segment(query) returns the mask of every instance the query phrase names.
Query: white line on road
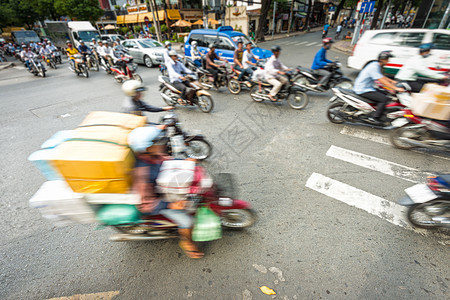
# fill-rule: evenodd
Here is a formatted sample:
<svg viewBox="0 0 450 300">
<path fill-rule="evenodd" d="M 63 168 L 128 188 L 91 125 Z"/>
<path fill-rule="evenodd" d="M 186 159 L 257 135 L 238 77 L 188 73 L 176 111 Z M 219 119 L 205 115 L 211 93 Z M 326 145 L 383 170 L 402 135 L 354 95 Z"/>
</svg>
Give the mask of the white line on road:
<svg viewBox="0 0 450 300">
<path fill-rule="evenodd" d="M 332 145 L 327 152 L 326 155 L 334 158 L 354 164 L 365 168 L 383 173 L 392 176 L 403 179 L 410 182 L 419 183 L 424 182 L 426 176 L 431 175 L 431 173 L 421 172 L 416 169 L 405 166 L 392 162 L 357 152 L 349 150 Z"/>
<path fill-rule="evenodd" d="M 308 43 L 308 41 L 302 41 L 304 42 L 296 43 L 296 45 L 302 45 Z"/>
<path fill-rule="evenodd" d="M 317 44 L 317 42 L 313 42 L 311 43 L 305 45 L 307 46 L 311 46 Z"/>
<path fill-rule="evenodd" d="M 67 297 L 62 297 L 47 299 L 50 300 L 91 300 L 96 299 L 109 300 L 120 294 L 120 292 L 118 291 L 109 291 L 111 292 L 106 292 L 87 294 L 79 294 Z"/>
<path fill-rule="evenodd" d="M 292 41 L 288 43 L 286 44 L 288 45 L 292 45 L 296 43 L 296 41 Z"/>
<path fill-rule="evenodd" d="M 354 187 L 314 172 L 309 178 L 305 186 L 311 189 L 327 196 L 333 198 L 349 205 L 363 210 L 393 224 L 423 235 L 431 235 L 439 239 L 438 242 L 443 245 L 449 245 L 450 241 L 445 234 L 435 233 L 425 230 L 417 228 L 413 228 L 406 220 L 406 212 L 407 208 Z"/>
</svg>

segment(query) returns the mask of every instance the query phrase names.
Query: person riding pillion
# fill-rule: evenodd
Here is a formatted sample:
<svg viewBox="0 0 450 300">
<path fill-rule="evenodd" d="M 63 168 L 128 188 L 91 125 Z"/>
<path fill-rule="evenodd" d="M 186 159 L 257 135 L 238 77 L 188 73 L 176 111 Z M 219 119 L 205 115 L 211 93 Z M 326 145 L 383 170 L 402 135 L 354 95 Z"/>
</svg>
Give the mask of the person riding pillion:
<svg viewBox="0 0 450 300">
<path fill-rule="evenodd" d="M 391 99 L 387 95 L 374 89 L 375 81 L 379 82 L 383 85 L 397 92 L 403 92 L 404 89 L 395 86 L 397 82 L 388 78 L 382 74 L 382 69 L 388 62 L 392 56 L 391 51 L 383 51 L 378 55 L 378 60 L 370 62 L 364 67 L 355 80 L 353 89 L 356 94 L 378 103 L 377 104 L 376 110 L 368 120 L 375 125 L 382 125 L 383 123 L 380 119 L 384 111 L 386 103 Z"/>
<path fill-rule="evenodd" d="M 184 104 L 183 103 L 182 99 L 187 99 L 185 100 L 191 101 L 192 98 L 195 91 L 194 89 L 190 88 L 190 82 L 186 79 L 186 75 L 194 75 L 194 73 L 183 65 L 178 59 L 177 53 L 173 49 L 169 54 L 171 61 L 166 64 L 169 76 L 169 79 L 173 86 L 178 89 L 181 93 L 181 98 L 177 99 L 180 104 Z"/>
<path fill-rule="evenodd" d="M 249 42 L 245 45 L 246 49 L 243 54 L 243 57 L 242 62 L 244 69 L 251 70 L 252 74 L 255 69 L 256 71 L 257 65 L 254 61 L 259 61 L 260 59 L 255 57 L 252 52 L 251 50 L 252 48 L 252 44 L 253 43 Z"/>
<path fill-rule="evenodd" d="M 191 58 L 194 63 L 197 67 L 201 67 L 202 65 L 201 61 L 202 59 L 202 55 L 198 48 L 198 46 L 197 41 L 192 41 L 191 44 L 191 48 L 190 52 Z"/>
<path fill-rule="evenodd" d="M 237 44 L 238 48 L 235 50 L 234 55 L 234 69 L 235 69 L 241 72 L 240 73 L 238 77 L 238 81 L 241 82 L 243 78 L 246 74 L 250 76 L 253 72 L 251 69 L 247 70 L 243 65 L 243 56 L 244 52 L 243 47 L 243 42 L 240 38 L 237 42 Z M 247 81 L 247 86 L 251 86 L 250 82 Z"/>
<path fill-rule="evenodd" d="M 75 69 L 77 69 L 78 65 L 75 60 L 75 55 L 79 54 L 79 51 L 75 48 L 73 46 L 71 42 L 69 41 L 67 42 L 66 43 L 68 48 L 66 50 L 67 55 L 69 59 L 69 63 L 70 63 L 72 68 Z"/>
<path fill-rule="evenodd" d="M 276 45 L 271 48 L 273 55 L 270 57 L 265 66 L 265 78 L 273 87 L 268 96 L 273 101 L 278 101 L 275 97 L 282 87 L 284 85 L 288 82 L 288 79 L 284 76 L 290 69 L 280 62 L 279 58 L 281 50 L 281 46 Z"/>
<path fill-rule="evenodd" d="M 165 45 L 164 43 L 165 50 L 163 54 L 164 62 L 166 64 L 170 61 L 170 57 L 169 53 L 172 49 L 172 45 L 170 41 L 165 41 Z"/>
<path fill-rule="evenodd" d="M 122 105 L 121 112 L 126 113 L 137 115 L 141 115 L 145 112 L 159 112 L 171 110 L 174 108 L 172 106 L 162 107 L 157 107 L 149 105 L 142 101 L 143 96 L 146 89 L 143 84 L 139 81 L 135 80 L 126 80 L 122 85 L 122 90 L 126 96 Z"/>
<path fill-rule="evenodd" d="M 219 69 L 219 65 L 215 63 L 215 60 L 223 61 L 227 61 L 226 60 L 221 58 L 215 53 L 215 49 L 216 47 L 215 43 L 211 43 L 209 46 L 209 51 L 206 55 L 206 68 L 209 72 L 213 74 L 214 81 L 214 85 L 217 89 L 218 87 L 218 82 L 217 84 L 218 75 L 220 71 Z"/>
<path fill-rule="evenodd" d="M 424 44 L 419 46 L 419 54 L 407 60 L 395 77 L 396 80 L 406 82 L 411 88 L 412 92 L 417 93 L 421 90 L 425 82 L 421 81 L 418 75 L 420 75 L 428 78 L 439 79 L 445 79 L 447 76 L 431 70 L 430 71 L 429 67 L 432 62 L 428 59 L 431 55 L 432 43 Z"/>
<path fill-rule="evenodd" d="M 331 76 L 331 72 L 325 69 L 328 66 L 334 62 L 332 61 L 327 59 L 326 56 L 326 52 L 330 49 L 333 42 L 334 41 L 330 38 L 326 38 L 322 40 L 323 44 L 323 46 L 315 55 L 311 69 L 314 70 L 317 75 L 322 76 L 317 85 L 317 89 L 322 90 L 323 88 L 328 82 Z"/>
</svg>

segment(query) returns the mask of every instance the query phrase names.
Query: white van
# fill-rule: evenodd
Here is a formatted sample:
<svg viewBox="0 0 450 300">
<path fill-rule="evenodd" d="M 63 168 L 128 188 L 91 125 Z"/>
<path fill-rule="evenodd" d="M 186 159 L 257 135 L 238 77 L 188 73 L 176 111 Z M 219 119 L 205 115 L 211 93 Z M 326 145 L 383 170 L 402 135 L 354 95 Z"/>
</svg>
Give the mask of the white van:
<svg viewBox="0 0 450 300">
<path fill-rule="evenodd" d="M 386 66 L 385 73 L 395 75 L 407 60 L 411 57 L 419 54 L 419 45 L 426 43 L 432 43 L 433 47 L 430 58 L 430 69 L 434 70 L 439 69 L 440 72 L 450 70 L 450 31 L 446 30 L 432 29 L 389 29 L 387 30 L 370 30 L 365 32 L 356 45 L 353 50 L 352 56 L 349 57 L 347 63 L 349 67 L 358 70 L 364 68 L 366 64 L 372 60 L 376 60 L 379 53 L 385 50 L 391 50 L 394 56 Z"/>
</svg>

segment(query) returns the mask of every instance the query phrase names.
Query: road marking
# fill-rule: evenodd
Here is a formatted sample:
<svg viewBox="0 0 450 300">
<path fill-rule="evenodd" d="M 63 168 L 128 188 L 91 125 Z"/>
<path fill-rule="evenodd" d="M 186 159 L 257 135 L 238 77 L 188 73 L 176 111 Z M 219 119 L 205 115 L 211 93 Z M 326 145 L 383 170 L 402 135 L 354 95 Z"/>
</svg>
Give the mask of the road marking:
<svg viewBox="0 0 450 300">
<path fill-rule="evenodd" d="M 296 41 L 292 41 L 288 43 L 287 44 L 287 45 L 291 45 L 296 43 Z"/>
<path fill-rule="evenodd" d="M 351 206 L 356 207 L 381 218 L 395 225 L 410 229 L 413 229 L 411 227 L 404 218 L 406 210 L 404 207 L 354 187 L 314 172 L 309 178 L 306 184 L 307 187 L 320 193 L 345 203 Z"/>
<path fill-rule="evenodd" d="M 366 168 L 372 170 L 376 171 L 395 177 L 403 179 L 407 181 L 415 183 L 419 183 L 424 182 L 427 176 L 432 175 L 431 173 L 423 172 L 416 169 L 405 166 L 392 162 L 357 152 L 349 150 L 332 145 L 327 152 L 326 155 L 334 158 Z"/>
<path fill-rule="evenodd" d="M 12 68 L 20 70 L 25 70 L 26 68 L 27 67 L 19 66 L 15 66 Z"/>
<path fill-rule="evenodd" d="M 341 134 L 367 140 L 378 143 L 387 145 L 391 145 L 390 141 L 388 136 L 379 134 L 379 133 L 362 130 L 359 129 L 354 127 L 344 126 L 340 133 Z M 430 154 L 423 151 L 415 150 L 410 150 L 410 151 L 424 155 L 424 154 L 427 155 L 441 159 L 450 160 L 450 157 L 443 156 L 439 155 Z"/>
<path fill-rule="evenodd" d="M 64 297 L 60 297 L 48 299 L 49 300 L 109 300 L 113 298 L 121 292 L 117 291 L 111 291 L 109 292 L 104 292 L 88 294 L 77 294 L 72 296 Z"/>
<path fill-rule="evenodd" d="M 313 173 L 309 178 L 305 186 L 315 191 L 354 207 L 361 209 L 384 220 L 401 227 L 415 232 L 424 236 L 432 236 L 438 238 L 437 243 L 444 245 L 450 245 L 450 241 L 447 235 L 429 231 L 422 229 L 414 228 L 407 222 L 406 215 L 407 208 L 387 200 L 354 187 L 317 173 Z"/>
<path fill-rule="evenodd" d="M 296 45 L 300 45 L 308 43 L 308 41 L 305 41 L 301 42 L 296 44 Z"/>
<path fill-rule="evenodd" d="M 317 42 L 313 42 L 311 43 L 305 45 L 307 46 L 311 46 L 317 44 Z"/>
</svg>

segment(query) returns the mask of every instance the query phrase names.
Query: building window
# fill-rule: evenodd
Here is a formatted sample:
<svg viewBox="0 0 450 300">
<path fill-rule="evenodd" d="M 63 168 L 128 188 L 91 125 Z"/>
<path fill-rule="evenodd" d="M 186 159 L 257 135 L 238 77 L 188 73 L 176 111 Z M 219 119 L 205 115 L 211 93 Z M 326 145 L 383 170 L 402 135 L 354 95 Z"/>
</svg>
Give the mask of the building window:
<svg viewBox="0 0 450 300">
<path fill-rule="evenodd" d="M 202 7 L 202 0 L 182 0 L 182 9 L 201 9 Z"/>
<path fill-rule="evenodd" d="M 254 0 L 248 0 L 247 3 L 248 6 L 252 6 L 254 4 L 253 1 Z"/>
</svg>

